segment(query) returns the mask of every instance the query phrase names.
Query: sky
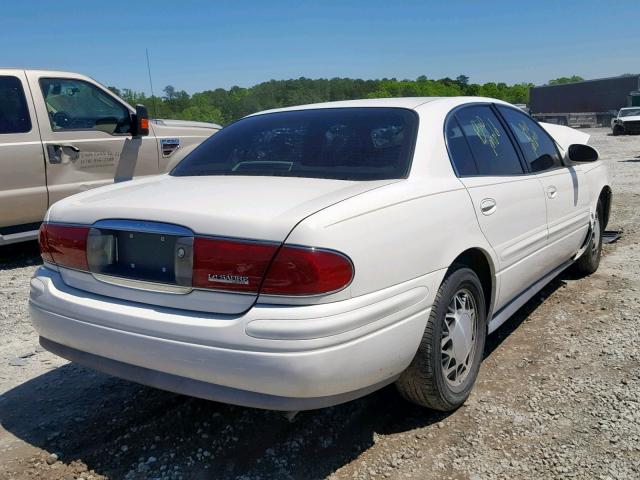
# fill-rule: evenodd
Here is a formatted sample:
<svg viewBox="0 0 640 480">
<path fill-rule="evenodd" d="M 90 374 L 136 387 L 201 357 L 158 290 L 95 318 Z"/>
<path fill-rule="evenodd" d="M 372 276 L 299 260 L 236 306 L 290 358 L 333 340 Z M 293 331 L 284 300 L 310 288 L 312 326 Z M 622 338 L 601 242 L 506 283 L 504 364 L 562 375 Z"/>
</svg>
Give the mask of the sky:
<svg viewBox="0 0 640 480">
<path fill-rule="evenodd" d="M 555 77 L 577 75 L 588 79 L 640 72 L 640 0 L 594 1 L 590 0 L 432 1 L 393 0 L 257 1 L 208 1 L 174 0 L 136 1 L 0 0 L 0 66 L 74 71 L 89 75 L 104 84 L 150 93 L 145 48 L 149 50 L 153 84 L 157 95 L 166 84 L 191 93 L 236 85 L 247 87 L 270 79 L 347 77 L 368 79 L 381 78 L 414 79 L 422 74 L 430 78 L 469 76 L 473 83 L 497 82 L 542 84 Z"/>
</svg>

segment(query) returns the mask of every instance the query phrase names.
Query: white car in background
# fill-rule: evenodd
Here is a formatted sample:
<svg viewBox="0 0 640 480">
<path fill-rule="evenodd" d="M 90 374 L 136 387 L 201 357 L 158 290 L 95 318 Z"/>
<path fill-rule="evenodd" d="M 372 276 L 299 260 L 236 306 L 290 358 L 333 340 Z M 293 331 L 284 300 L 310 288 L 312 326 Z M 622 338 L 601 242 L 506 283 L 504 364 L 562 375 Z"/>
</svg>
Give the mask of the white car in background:
<svg viewBox="0 0 640 480">
<path fill-rule="evenodd" d="M 611 123 L 613 136 L 628 134 L 640 134 L 640 106 L 637 107 L 629 107 L 620 109 L 616 118 L 612 119 Z"/>
<path fill-rule="evenodd" d="M 60 201 L 49 210 L 39 236 L 44 262 L 31 281 L 30 311 L 43 346 L 62 357 L 123 378 L 175 392 L 241 405 L 279 410 L 312 409 L 348 401 L 394 382 L 403 396 L 422 406 L 447 411 L 462 405 L 473 387 L 483 355 L 485 338 L 556 275 L 571 264 L 585 275 L 597 270 L 611 199 L 607 170 L 583 133 L 562 126 L 541 126 L 522 111 L 500 100 L 474 98 L 409 98 L 351 101 L 295 107 L 252 115 L 225 128 L 198 147 L 169 174 L 96 189 Z"/>
</svg>

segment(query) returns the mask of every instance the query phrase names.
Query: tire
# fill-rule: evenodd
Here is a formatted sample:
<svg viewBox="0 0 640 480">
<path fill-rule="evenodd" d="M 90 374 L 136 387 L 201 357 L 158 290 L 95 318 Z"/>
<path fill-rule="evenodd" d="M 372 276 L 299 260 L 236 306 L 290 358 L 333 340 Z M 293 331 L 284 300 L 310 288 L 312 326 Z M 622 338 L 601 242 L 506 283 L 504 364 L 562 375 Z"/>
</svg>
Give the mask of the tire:
<svg viewBox="0 0 640 480">
<path fill-rule="evenodd" d="M 483 356 L 487 331 L 486 308 L 482 286 L 474 271 L 463 265 L 453 265 L 443 281 L 436 295 L 419 348 L 408 368 L 404 371 L 396 382 L 396 386 L 400 394 L 407 400 L 418 405 L 441 411 L 451 411 L 456 409 L 466 401 L 474 385 Z M 458 296 L 461 292 L 472 297 L 473 305 L 467 296 L 467 306 L 475 306 L 475 335 L 471 341 L 465 344 L 457 334 L 455 344 L 452 337 L 442 346 L 442 339 L 449 334 L 450 328 L 469 328 L 470 317 L 463 313 L 458 317 L 452 318 L 452 314 L 448 313 L 455 296 L 457 300 L 464 297 Z M 450 368 L 452 359 L 455 355 L 454 345 L 464 352 L 470 343 L 474 352 L 468 354 L 468 363 L 453 361 L 459 366 L 449 374 L 455 377 L 458 369 L 463 368 L 458 378 L 446 377 L 444 370 L 444 363 Z M 463 305 L 458 301 L 457 305 Z M 451 327 L 445 325 L 450 323 Z"/>
<path fill-rule="evenodd" d="M 613 136 L 618 136 L 624 134 L 624 130 L 621 126 L 617 125 L 616 124 L 613 128 Z"/>
<path fill-rule="evenodd" d="M 575 272 L 582 276 L 589 275 L 597 271 L 600 262 L 602 246 L 603 224 L 603 211 L 602 202 L 598 201 L 596 212 L 595 229 L 589 244 L 587 248 L 576 262 L 575 261 L 574 268 Z"/>
</svg>

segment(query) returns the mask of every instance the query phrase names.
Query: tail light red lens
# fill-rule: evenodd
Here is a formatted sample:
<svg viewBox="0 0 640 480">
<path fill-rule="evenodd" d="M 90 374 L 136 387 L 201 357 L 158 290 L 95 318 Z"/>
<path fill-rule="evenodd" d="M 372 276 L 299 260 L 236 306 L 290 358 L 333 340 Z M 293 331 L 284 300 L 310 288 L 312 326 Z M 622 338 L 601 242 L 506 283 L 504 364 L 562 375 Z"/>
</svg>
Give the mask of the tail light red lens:
<svg viewBox="0 0 640 480">
<path fill-rule="evenodd" d="M 43 259 L 56 264 L 60 266 L 82 270 L 89 270 L 88 266 L 86 252 L 87 239 L 89 228 L 54 224 L 43 224 L 40 229 L 40 233 L 39 237 L 41 254 Z"/>
<path fill-rule="evenodd" d="M 54 262 L 51 250 L 48 244 L 47 237 L 47 232 L 48 224 L 42 223 L 39 229 L 39 237 L 38 237 L 40 253 L 42 258 L 44 262 L 54 263 Z"/>
<path fill-rule="evenodd" d="M 271 266 L 264 281 L 261 293 L 273 295 L 315 295 L 329 293 L 343 289 L 351 282 L 354 273 L 351 261 L 345 256 L 337 252 L 301 247 L 283 246 L 278 253 Z"/>
<path fill-rule="evenodd" d="M 193 258 L 192 287 L 199 288 L 258 294 L 289 296 L 326 294 L 343 289 L 351 282 L 354 272 L 350 259 L 338 252 L 312 248 L 272 244 L 211 238 L 195 237 L 193 241 Z M 60 266 L 86 271 L 90 271 L 87 259 L 87 241 L 90 227 L 73 226 L 45 223 L 40 227 L 39 240 L 42 259 Z"/>
<path fill-rule="evenodd" d="M 192 282 L 193 287 L 242 292 L 258 292 L 268 266 L 278 247 L 276 245 L 195 237 L 194 242 L 193 275 Z"/>
</svg>

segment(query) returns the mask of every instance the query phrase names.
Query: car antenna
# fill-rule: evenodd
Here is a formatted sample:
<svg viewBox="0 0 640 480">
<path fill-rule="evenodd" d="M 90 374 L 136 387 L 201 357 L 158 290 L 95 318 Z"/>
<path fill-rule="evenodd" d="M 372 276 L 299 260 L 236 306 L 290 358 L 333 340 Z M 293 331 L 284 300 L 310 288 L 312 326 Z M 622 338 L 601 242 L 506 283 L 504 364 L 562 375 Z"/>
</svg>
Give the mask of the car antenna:
<svg viewBox="0 0 640 480">
<path fill-rule="evenodd" d="M 146 52 L 146 56 L 148 71 L 149 78 L 151 91 L 153 103 L 154 117 L 154 119 L 157 119 L 157 113 L 156 98 L 154 94 L 152 79 L 150 66 L 149 53 L 148 48 L 145 49 Z"/>
</svg>

